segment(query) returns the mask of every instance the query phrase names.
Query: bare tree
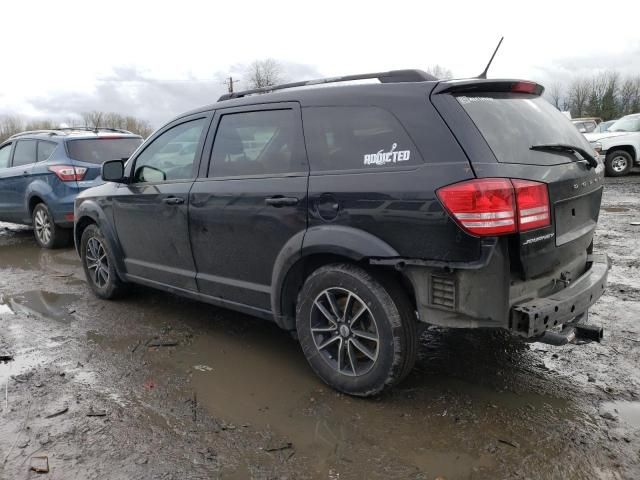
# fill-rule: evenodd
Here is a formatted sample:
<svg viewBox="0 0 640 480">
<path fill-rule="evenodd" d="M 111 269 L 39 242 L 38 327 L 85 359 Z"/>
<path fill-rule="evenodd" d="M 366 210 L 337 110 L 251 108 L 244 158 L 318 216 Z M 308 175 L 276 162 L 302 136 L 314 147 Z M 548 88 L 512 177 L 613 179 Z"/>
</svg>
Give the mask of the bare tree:
<svg viewBox="0 0 640 480">
<path fill-rule="evenodd" d="M 453 78 L 453 74 L 451 70 L 438 64 L 430 66 L 426 69 L 426 73 L 430 74 L 439 79 L 448 79 Z"/>
<path fill-rule="evenodd" d="M 22 118 L 18 116 L 0 116 L 0 142 L 2 142 L 12 135 L 27 130 L 32 130 L 55 129 L 63 126 L 88 126 L 93 128 L 102 127 L 128 130 L 145 138 L 149 136 L 153 131 L 153 129 L 148 121 L 131 116 L 125 116 L 115 113 L 94 111 L 81 113 L 76 117 L 71 117 L 63 122 L 59 122 L 49 119 L 42 119 L 26 121 Z"/>
<path fill-rule="evenodd" d="M 581 117 L 586 113 L 586 109 L 591 91 L 591 83 L 588 79 L 582 78 L 576 78 L 571 84 L 568 90 L 568 94 L 572 116 Z"/>
<path fill-rule="evenodd" d="M 24 122 L 20 117 L 16 116 L 4 116 L 0 118 L 0 142 L 17 133 L 24 131 Z"/>
<path fill-rule="evenodd" d="M 626 78 L 621 84 L 619 91 L 618 112 L 620 115 L 624 115 L 638 112 L 640 109 L 640 76 Z"/>
<path fill-rule="evenodd" d="M 245 75 L 246 81 L 250 88 L 262 88 L 276 85 L 283 81 L 283 70 L 282 65 L 275 60 L 270 58 L 263 60 L 257 60 L 250 64 L 246 71 Z"/>
<path fill-rule="evenodd" d="M 103 126 L 102 122 L 104 114 L 103 112 L 95 111 L 89 112 L 83 112 L 80 114 L 84 122 L 85 126 L 96 128 Z"/>
<path fill-rule="evenodd" d="M 560 110 L 564 110 L 564 105 L 562 101 L 564 97 L 564 88 L 561 82 L 556 81 L 550 85 L 550 86 L 546 91 L 546 95 L 550 101 L 556 108 Z"/>
</svg>

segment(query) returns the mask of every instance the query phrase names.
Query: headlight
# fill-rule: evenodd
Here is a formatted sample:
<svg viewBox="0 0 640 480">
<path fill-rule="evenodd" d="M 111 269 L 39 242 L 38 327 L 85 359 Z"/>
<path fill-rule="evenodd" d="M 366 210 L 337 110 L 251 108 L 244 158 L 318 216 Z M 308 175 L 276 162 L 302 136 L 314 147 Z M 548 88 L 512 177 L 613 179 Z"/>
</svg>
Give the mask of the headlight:
<svg viewBox="0 0 640 480">
<path fill-rule="evenodd" d="M 597 154 L 600 155 L 602 150 L 602 144 L 599 142 L 595 142 L 593 146 L 594 149 Z"/>
</svg>

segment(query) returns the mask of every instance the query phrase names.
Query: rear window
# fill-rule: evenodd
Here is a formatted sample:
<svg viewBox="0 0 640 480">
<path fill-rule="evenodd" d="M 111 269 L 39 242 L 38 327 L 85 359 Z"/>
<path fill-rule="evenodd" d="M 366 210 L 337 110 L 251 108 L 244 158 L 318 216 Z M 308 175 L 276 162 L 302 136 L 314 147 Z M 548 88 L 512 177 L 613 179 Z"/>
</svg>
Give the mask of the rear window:
<svg viewBox="0 0 640 480">
<path fill-rule="evenodd" d="M 381 168 L 410 166 L 423 163 L 419 153 L 399 121 L 388 111 L 378 107 L 307 107 L 303 109 L 303 120 L 309 158 L 312 171 L 361 170 L 374 171 Z"/>
<path fill-rule="evenodd" d="M 67 141 L 67 151 L 69 158 L 79 161 L 97 164 L 101 164 L 108 160 L 125 159 L 129 158 L 132 154 L 143 141 L 139 138 L 97 138 L 93 139 L 80 139 Z"/>
<path fill-rule="evenodd" d="M 476 125 L 492 150 L 499 162 L 527 164 L 550 165 L 566 163 L 572 160 L 568 155 L 539 151 L 533 151 L 529 148 L 534 145 L 563 144 L 579 147 L 591 152 L 591 147 L 584 137 L 571 122 L 557 109 L 543 98 L 526 94 L 502 93 L 493 93 L 489 94 L 465 95 L 456 96 L 458 101 Z"/>
</svg>

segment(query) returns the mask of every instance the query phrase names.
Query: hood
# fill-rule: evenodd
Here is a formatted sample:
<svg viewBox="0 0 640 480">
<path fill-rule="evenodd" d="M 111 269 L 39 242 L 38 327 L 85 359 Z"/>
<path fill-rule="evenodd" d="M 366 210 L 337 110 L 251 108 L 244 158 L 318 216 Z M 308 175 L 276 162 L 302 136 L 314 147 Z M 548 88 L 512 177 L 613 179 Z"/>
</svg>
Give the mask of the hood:
<svg viewBox="0 0 640 480">
<path fill-rule="evenodd" d="M 604 132 L 602 133 L 588 133 L 584 134 L 587 141 L 592 142 L 598 141 L 603 139 L 616 137 L 628 135 L 635 132 Z"/>
</svg>

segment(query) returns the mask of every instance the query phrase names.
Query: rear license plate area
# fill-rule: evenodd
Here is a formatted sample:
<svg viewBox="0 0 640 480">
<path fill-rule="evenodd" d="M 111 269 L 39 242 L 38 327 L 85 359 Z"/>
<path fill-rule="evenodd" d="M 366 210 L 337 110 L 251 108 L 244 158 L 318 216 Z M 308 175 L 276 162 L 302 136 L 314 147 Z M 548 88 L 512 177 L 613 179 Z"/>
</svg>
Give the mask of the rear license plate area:
<svg viewBox="0 0 640 480">
<path fill-rule="evenodd" d="M 592 232 L 596 227 L 599 210 L 601 190 L 598 190 L 585 195 L 557 202 L 554 204 L 554 208 L 556 235 L 556 245 L 559 246 L 570 242 Z"/>
</svg>

